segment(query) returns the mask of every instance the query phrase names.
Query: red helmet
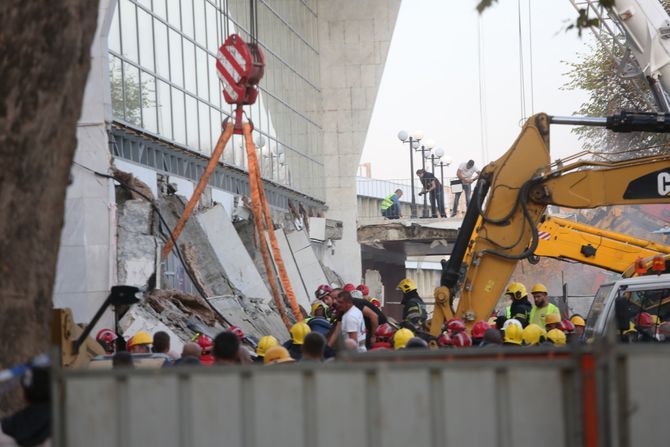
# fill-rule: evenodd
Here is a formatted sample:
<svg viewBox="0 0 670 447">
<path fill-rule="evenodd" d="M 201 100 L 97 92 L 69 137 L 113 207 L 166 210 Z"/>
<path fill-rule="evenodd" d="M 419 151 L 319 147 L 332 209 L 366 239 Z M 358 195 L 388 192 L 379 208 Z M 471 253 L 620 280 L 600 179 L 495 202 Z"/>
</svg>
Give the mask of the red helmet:
<svg viewBox="0 0 670 447">
<path fill-rule="evenodd" d="M 444 347 L 451 346 L 452 344 L 452 340 L 448 332 L 443 332 L 438 338 L 437 342 L 439 347 Z"/>
<path fill-rule="evenodd" d="M 559 327 L 560 330 L 567 334 L 571 334 L 575 332 L 575 327 L 573 323 L 569 320 L 567 319 L 563 319 L 560 324 Z"/>
<path fill-rule="evenodd" d="M 379 339 L 388 340 L 392 338 L 395 332 L 395 331 L 392 326 L 388 323 L 384 323 L 384 324 L 378 326 L 377 330 L 375 332 L 375 336 Z"/>
<path fill-rule="evenodd" d="M 475 323 L 472 328 L 471 333 L 472 338 L 481 339 L 482 339 L 486 330 L 490 328 L 490 326 L 487 321 L 480 320 Z"/>
<path fill-rule="evenodd" d="M 201 347 L 203 354 L 210 351 L 213 346 L 213 342 L 212 340 L 209 336 L 202 334 L 200 335 L 199 335 L 196 342 Z"/>
<path fill-rule="evenodd" d="M 119 337 L 110 329 L 101 329 L 96 336 L 96 341 L 101 344 L 107 353 L 114 353 L 114 341 Z"/>
<path fill-rule="evenodd" d="M 364 284 L 361 284 L 356 287 L 357 290 L 361 291 L 364 296 L 368 296 L 369 294 L 369 290 L 368 286 Z"/>
<path fill-rule="evenodd" d="M 324 284 L 319 286 L 315 292 L 315 298 L 320 299 L 329 294 L 332 290 L 332 288 L 328 285 Z"/>
<path fill-rule="evenodd" d="M 652 317 L 649 313 L 645 312 L 641 312 L 635 320 L 636 326 L 639 328 L 650 328 L 654 326 L 654 322 Z"/>
<path fill-rule="evenodd" d="M 466 330 L 466 326 L 462 319 L 451 319 L 449 321 L 448 319 L 446 326 L 448 331 L 452 333 L 465 332 Z"/>
<path fill-rule="evenodd" d="M 350 292 L 354 290 L 356 290 L 356 288 L 353 284 L 349 283 L 348 283 L 343 286 L 343 290 L 346 292 Z"/>
<path fill-rule="evenodd" d="M 242 330 L 237 326 L 231 326 L 226 330 L 229 332 L 231 332 L 235 334 L 239 338 L 240 342 L 244 341 L 244 338 L 245 336 Z"/>
<path fill-rule="evenodd" d="M 374 305 L 378 308 L 381 308 L 381 303 L 377 298 L 371 297 L 367 300 L 372 304 Z"/>
<path fill-rule="evenodd" d="M 472 346 L 472 341 L 470 337 L 464 332 L 459 332 L 455 333 L 452 333 L 451 340 L 453 346 L 458 347 L 468 347 Z"/>
</svg>

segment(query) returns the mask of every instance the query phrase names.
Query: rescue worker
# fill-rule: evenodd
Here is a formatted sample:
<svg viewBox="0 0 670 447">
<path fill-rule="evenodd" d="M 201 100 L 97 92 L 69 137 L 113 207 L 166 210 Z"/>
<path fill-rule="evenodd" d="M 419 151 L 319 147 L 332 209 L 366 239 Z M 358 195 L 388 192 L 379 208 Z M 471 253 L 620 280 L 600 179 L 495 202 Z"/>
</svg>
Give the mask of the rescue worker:
<svg viewBox="0 0 670 447">
<path fill-rule="evenodd" d="M 306 335 L 311 332 L 310 327 L 304 322 L 298 322 L 293 325 L 290 330 L 291 339 L 284 343 L 283 347 L 287 349 L 292 358 L 299 361 L 302 357 L 302 347 Z"/>
<path fill-rule="evenodd" d="M 370 302 L 362 298 L 362 294 L 359 290 L 355 290 L 350 293 L 352 297 L 352 302 L 363 314 L 366 330 L 366 348 L 370 349 L 375 342 L 375 336 L 378 326 L 387 322 L 387 318 L 381 310 Z"/>
<path fill-rule="evenodd" d="M 153 340 L 152 336 L 146 331 L 139 331 L 129 340 L 128 345 L 128 351 L 131 353 L 150 353 Z"/>
<path fill-rule="evenodd" d="M 201 349 L 201 353 L 199 358 L 202 365 L 209 366 L 214 364 L 215 360 L 212 354 L 214 344 L 212 340 L 209 336 L 203 334 L 197 335 L 196 342 Z"/>
<path fill-rule="evenodd" d="M 228 331 L 223 331 L 216 336 L 213 342 L 213 351 L 212 349 L 215 364 L 220 365 L 232 365 L 241 363 L 240 352 L 241 343 L 238 337 L 235 333 Z"/>
<path fill-rule="evenodd" d="M 101 329 L 96 336 L 96 340 L 103 348 L 106 354 L 113 354 L 115 351 L 115 341 L 118 337 L 115 332 L 110 329 Z"/>
<path fill-rule="evenodd" d="M 475 323 L 472 328 L 471 332 L 472 342 L 473 346 L 479 346 L 483 339 L 486 330 L 490 328 L 490 326 L 488 322 L 481 320 Z"/>
<path fill-rule="evenodd" d="M 183 345 L 182 352 L 180 358 L 176 360 L 173 364 L 175 366 L 184 366 L 203 365 L 199 358 L 202 354 L 202 349 L 197 343 L 193 342 L 188 342 Z"/>
<path fill-rule="evenodd" d="M 363 298 L 365 299 L 377 307 L 381 309 L 381 302 L 377 298 L 369 296 L 369 290 L 368 286 L 364 284 L 361 284 L 357 286 L 356 290 L 358 290 L 363 294 Z"/>
<path fill-rule="evenodd" d="M 559 325 L 559 329 L 566 334 L 566 339 L 568 343 L 572 342 L 575 338 L 575 327 L 571 321 L 567 319 L 563 319 Z"/>
<path fill-rule="evenodd" d="M 340 320 L 337 324 L 337 328 L 331 336 L 330 343 L 331 347 L 339 345 L 340 336 L 345 343 L 353 344 L 350 340 L 356 343 L 356 352 L 367 352 L 366 341 L 366 328 L 363 313 L 354 303 L 351 293 L 342 290 L 334 289 L 332 296 L 334 297 L 336 309 Z"/>
<path fill-rule="evenodd" d="M 526 346 L 535 346 L 544 343 L 546 335 L 545 329 L 534 323 L 530 323 L 523 331 L 522 335 L 523 341 Z"/>
<path fill-rule="evenodd" d="M 302 355 L 301 362 L 322 362 L 324 359 L 324 355 L 326 344 L 326 340 L 324 336 L 316 332 L 311 332 L 305 336 Z"/>
<path fill-rule="evenodd" d="M 479 347 L 494 346 L 498 346 L 503 344 L 501 333 L 497 328 L 490 328 L 485 331 L 483 339 Z"/>
<path fill-rule="evenodd" d="M 558 307 L 548 301 L 548 290 L 543 284 L 539 283 L 532 286 L 531 293 L 534 300 L 534 304 L 531 309 L 529 322 L 537 325 L 544 329 L 545 329 L 545 319 L 546 315 L 551 313 L 556 314 L 560 317 L 560 311 Z"/>
<path fill-rule="evenodd" d="M 265 354 L 268 350 L 274 346 L 279 346 L 279 342 L 275 337 L 270 335 L 265 336 L 261 337 L 256 348 L 256 356 L 254 360 L 257 363 L 263 363 Z"/>
<path fill-rule="evenodd" d="M 465 332 L 452 332 L 450 336 L 451 342 L 451 346 L 458 348 L 468 347 L 472 347 L 472 340 L 469 335 Z"/>
<path fill-rule="evenodd" d="M 278 364 L 290 362 L 295 362 L 295 359 L 291 357 L 287 349 L 282 346 L 273 346 L 267 350 L 265 354 L 263 363 L 266 365 Z"/>
<path fill-rule="evenodd" d="M 401 349 L 405 348 L 410 339 L 414 338 L 414 333 L 410 330 L 406 328 L 401 328 L 394 334 L 393 339 L 393 346 L 395 350 Z"/>
<path fill-rule="evenodd" d="M 416 284 L 410 278 L 405 278 L 399 283 L 398 288 L 402 291 L 403 295 L 401 303 L 403 307 L 401 326 L 409 329 L 415 333 L 420 333 L 425 331 L 425 325 L 427 317 L 426 307 L 424 302 L 418 293 Z"/>
<path fill-rule="evenodd" d="M 575 327 L 575 335 L 578 339 L 581 338 L 583 333 L 584 333 L 585 327 L 585 321 L 583 317 L 581 315 L 577 314 L 573 314 L 570 319 L 570 320 L 573 324 Z"/>
<path fill-rule="evenodd" d="M 655 334 L 655 326 L 654 321 L 652 317 L 653 316 L 646 312 L 642 312 L 634 318 L 634 324 L 637 331 L 639 335 L 637 342 L 653 342 L 657 341 Z"/>
<path fill-rule="evenodd" d="M 324 284 L 319 286 L 315 292 L 315 296 L 317 300 L 312 304 L 311 312 L 312 316 L 319 316 L 319 314 L 312 313 L 319 307 L 323 307 L 323 317 L 329 320 L 333 319 L 332 318 L 332 314 L 333 300 L 330 294 L 333 289 L 329 286 Z"/>
<path fill-rule="evenodd" d="M 401 217 L 400 212 L 400 204 L 399 200 L 403 195 L 403 191 L 400 189 L 396 189 L 394 193 L 383 199 L 381 203 L 380 210 L 382 216 L 388 219 L 397 219 Z"/>
<path fill-rule="evenodd" d="M 559 329 L 552 329 L 547 332 L 547 339 L 555 346 L 564 346 L 567 340 L 565 334 Z"/>
<path fill-rule="evenodd" d="M 547 314 L 545 317 L 545 329 L 547 332 L 553 329 L 559 329 L 560 331 L 561 319 L 560 314 L 556 315 L 558 314 L 550 313 L 552 314 Z"/>
<path fill-rule="evenodd" d="M 508 318 L 512 318 L 518 320 L 524 328 L 529 323 L 530 315 L 532 309 L 532 305 L 528 299 L 526 288 L 522 283 L 516 282 L 511 282 L 507 288 L 505 294 L 511 296 L 512 302 L 510 306 Z"/>
<path fill-rule="evenodd" d="M 375 333 L 375 338 L 376 342 L 372 345 L 370 350 L 383 349 L 393 349 L 392 340 L 393 336 L 395 332 L 392 326 L 388 323 L 384 323 L 378 327 Z"/>
<path fill-rule="evenodd" d="M 504 333 L 503 343 L 504 345 L 519 346 L 522 344 L 523 336 L 523 329 L 519 326 L 515 324 L 509 324 Z"/>
</svg>

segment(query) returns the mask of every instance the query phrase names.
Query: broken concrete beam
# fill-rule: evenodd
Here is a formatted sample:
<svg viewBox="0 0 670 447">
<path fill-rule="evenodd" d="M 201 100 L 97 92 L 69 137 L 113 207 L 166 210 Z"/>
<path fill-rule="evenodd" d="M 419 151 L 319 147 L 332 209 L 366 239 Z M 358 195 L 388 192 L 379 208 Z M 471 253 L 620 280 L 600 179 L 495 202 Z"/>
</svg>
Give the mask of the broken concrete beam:
<svg viewBox="0 0 670 447">
<path fill-rule="evenodd" d="M 293 257 L 297 265 L 302 282 L 302 286 L 305 288 L 310 304 L 314 297 L 313 293 L 320 285 L 328 283 L 326 276 L 307 236 L 306 231 L 294 231 L 292 232 L 287 232 L 286 235 Z"/>
<path fill-rule="evenodd" d="M 266 302 L 272 299 L 270 292 L 238 234 L 223 206 L 217 205 L 197 215 L 197 219 L 204 230 L 218 260 L 222 266 L 225 274 L 232 284 L 248 298 L 259 298 Z"/>
<path fill-rule="evenodd" d="M 137 200 L 129 200 L 119 204 L 117 215 L 118 224 L 117 235 L 117 269 L 118 280 L 120 284 L 144 287 L 156 270 L 157 254 L 157 242 L 155 237 L 152 233 L 152 207 L 150 203 L 142 199 Z"/>
</svg>

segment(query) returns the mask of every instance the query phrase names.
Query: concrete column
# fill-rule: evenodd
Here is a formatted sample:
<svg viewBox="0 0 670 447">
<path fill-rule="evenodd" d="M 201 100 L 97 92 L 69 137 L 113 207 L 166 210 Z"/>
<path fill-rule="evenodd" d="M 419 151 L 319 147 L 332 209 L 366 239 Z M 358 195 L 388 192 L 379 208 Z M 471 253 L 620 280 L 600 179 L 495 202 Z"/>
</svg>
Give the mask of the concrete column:
<svg viewBox="0 0 670 447">
<path fill-rule="evenodd" d="M 324 132 L 323 140 L 326 187 L 327 217 L 343 221 L 343 239 L 337 242 L 334 255 L 324 259 L 325 263 L 336 271 L 348 282 L 358 282 L 362 277 L 360 248 L 356 236 L 357 203 L 355 178 L 391 39 L 400 5 L 400 0 L 318 0 L 319 28 L 319 42 L 323 111 L 322 120 Z"/>
<path fill-rule="evenodd" d="M 53 301 L 55 307 L 71 307 L 76 322 L 88 322 L 109 293 L 110 288 L 115 282 L 116 231 L 115 220 L 116 208 L 112 181 L 94 175 L 90 170 L 107 173 L 110 167 L 111 158 L 108 145 L 107 123 L 111 122 L 111 106 L 109 89 L 107 37 L 116 2 L 115 0 L 101 0 L 99 4 L 98 26 L 91 50 L 92 60 L 84 97 L 84 102 L 77 132 L 78 144 L 71 173 L 72 182 L 67 191 L 65 218 L 65 224 L 62 232 Z M 112 322 L 109 312 L 100 324 L 108 325 Z"/>
</svg>

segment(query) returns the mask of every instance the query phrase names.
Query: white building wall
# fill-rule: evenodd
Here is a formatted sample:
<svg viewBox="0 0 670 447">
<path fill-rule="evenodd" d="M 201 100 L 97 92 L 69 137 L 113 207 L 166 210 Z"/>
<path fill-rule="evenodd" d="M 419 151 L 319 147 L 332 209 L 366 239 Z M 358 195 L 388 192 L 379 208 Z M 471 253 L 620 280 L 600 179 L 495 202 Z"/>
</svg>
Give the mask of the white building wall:
<svg viewBox="0 0 670 447">
<path fill-rule="evenodd" d="M 325 263 L 339 273 L 346 281 L 359 282 L 362 274 L 360 246 L 357 242 L 356 227 L 357 212 L 356 199 L 356 175 L 385 62 L 400 5 L 400 0 L 318 0 L 321 89 L 323 99 L 324 161 L 326 172 L 326 202 L 329 209 L 326 217 L 343 221 L 343 239 L 336 243 L 335 254 L 326 258 Z"/>
</svg>

